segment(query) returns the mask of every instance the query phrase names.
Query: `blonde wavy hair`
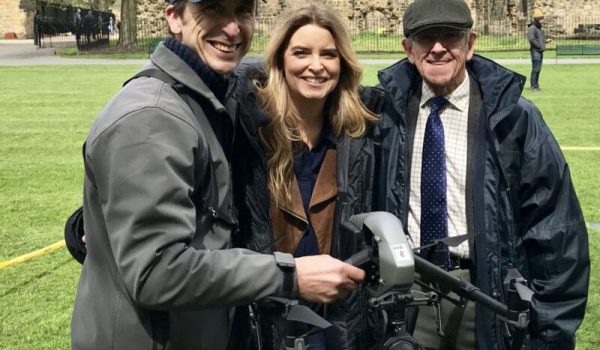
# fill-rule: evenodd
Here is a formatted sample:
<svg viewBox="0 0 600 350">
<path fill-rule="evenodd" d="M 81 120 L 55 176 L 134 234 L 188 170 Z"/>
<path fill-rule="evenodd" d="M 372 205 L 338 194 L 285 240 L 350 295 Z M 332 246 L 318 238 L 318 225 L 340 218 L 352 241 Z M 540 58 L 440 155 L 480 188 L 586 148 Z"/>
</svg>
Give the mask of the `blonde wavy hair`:
<svg viewBox="0 0 600 350">
<path fill-rule="evenodd" d="M 357 90 L 362 77 L 362 68 L 352 48 L 349 32 L 344 22 L 335 10 L 321 3 L 311 3 L 291 9 L 278 24 L 265 51 L 265 65 L 268 76 L 267 82 L 263 84 L 257 82 L 258 94 L 268 115 L 272 118 L 271 122 L 260 130 L 260 135 L 266 149 L 267 155 L 268 190 L 276 204 L 289 202 L 291 198 L 289 194 L 294 179 L 293 162 L 293 144 L 301 140 L 299 125 L 302 123 L 302 117 L 294 112 L 284 72 L 284 54 L 294 33 L 303 26 L 313 24 L 325 29 L 331 33 L 340 56 L 341 71 L 338 84 L 326 99 L 324 114 L 331 126 L 334 136 L 346 135 L 350 137 L 359 137 L 365 133 L 368 123 L 377 121 L 377 117 L 362 104 Z"/>
</svg>

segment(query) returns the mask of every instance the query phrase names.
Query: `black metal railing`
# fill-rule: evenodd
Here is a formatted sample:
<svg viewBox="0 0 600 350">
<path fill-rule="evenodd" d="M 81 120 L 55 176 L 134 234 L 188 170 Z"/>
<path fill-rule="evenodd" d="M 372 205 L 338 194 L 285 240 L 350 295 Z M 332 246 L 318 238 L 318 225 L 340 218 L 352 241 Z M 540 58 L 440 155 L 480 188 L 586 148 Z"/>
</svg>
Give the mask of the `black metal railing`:
<svg viewBox="0 0 600 350">
<path fill-rule="evenodd" d="M 398 53 L 403 51 L 401 43 L 403 36 L 400 32 L 402 26 L 384 20 L 371 20 L 367 23 L 355 24 L 350 21 L 349 26 L 354 48 L 358 52 L 367 52 Z M 527 27 L 528 23 L 524 20 L 516 21 L 498 20 L 485 26 L 480 27 L 476 25 L 474 29 L 479 35 L 476 49 L 480 52 L 507 51 L 522 51 L 530 49 L 527 37 Z M 557 18 L 547 18 L 545 27 L 546 35 L 554 40 L 547 48 L 552 51 L 557 45 L 600 45 L 600 14 L 574 20 Z M 99 20 L 95 32 L 88 34 L 82 30 L 79 35 L 67 26 L 62 26 L 60 31 L 43 30 L 44 34 L 39 41 L 41 46 L 77 46 L 78 50 L 83 51 L 104 47 L 118 45 L 118 29 L 116 25 L 110 28 L 105 24 L 106 20 Z M 161 18 L 140 20 L 137 23 L 137 41 L 140 52 L 151 52 L 158 42 L 169 36 L 165 20 Z M 256 21 L 255 33 L 251 51 L 257 53 L 264 51 L 277 19 L 259 17 Z M 111 18 L 99 13 L 96 18 Z M 62 18 L 72 18 L 67 16 Z"/>
<path fill-rule="evenodd" d="M 113 13 L 57 4 L 41 1 L 36 4 L 36 10 L 34 18 L 34 44 L 40 47 L 74 46 L 81 50 L 88 50 L 109 45 L 111 35 L 115 34 L 117 24 Z"/>
</svg>

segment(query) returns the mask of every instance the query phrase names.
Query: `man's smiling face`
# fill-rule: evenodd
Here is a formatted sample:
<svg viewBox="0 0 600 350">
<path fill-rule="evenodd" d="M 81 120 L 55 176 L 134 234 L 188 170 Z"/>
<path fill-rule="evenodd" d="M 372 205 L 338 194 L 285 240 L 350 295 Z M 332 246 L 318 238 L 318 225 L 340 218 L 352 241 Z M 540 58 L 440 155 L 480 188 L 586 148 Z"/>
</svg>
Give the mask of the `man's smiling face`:
<svg viewBox="0 0 600 350">
<path fill-rule="evenodd" d="M 219 74 L 227 74 L 233 72 L 250 47 L 254 30 L 254 20 L 255 2 L 251 0 L 209 0 L 201 2 L 198 6 L 186 6 L 181 19 L 181 33 L 182 43 L 194 50 L 207 65 Z"/>
<path fill-rule="evenodd" d="M 410 38 L 403 40 L 403 45 L 410 62 L 414 64 L 428 86 L 439 96 L 444 96 L 452 92 L 464 81 L 466 72 L 466 63 L 472 58 L 475 45 L 476 34 L 472 32 L 453 30 L 443 27 L 429 29 L 419 33 Z"/>
</svg>

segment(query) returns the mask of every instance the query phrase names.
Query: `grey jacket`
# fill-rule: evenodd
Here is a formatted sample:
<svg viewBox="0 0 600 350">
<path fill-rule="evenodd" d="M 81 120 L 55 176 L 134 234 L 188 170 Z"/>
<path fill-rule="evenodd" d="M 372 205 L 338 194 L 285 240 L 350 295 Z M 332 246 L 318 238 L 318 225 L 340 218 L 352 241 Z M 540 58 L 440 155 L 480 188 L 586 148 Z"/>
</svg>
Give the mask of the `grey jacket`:
<svg viewBox="0 0 600 350">
<path fill-rule="evenodd" d="M 108 103 L 91 128 L 84 149 L 85 176 L 84 183 L 84 219 L 88 253 L 81 272 L 72 321 L 72 349 L 226 349 L 232 321 L 233 306 L 282 292 L 283 276 L 272 255 L 264 255 L 243 249 L 229 249 L 231 233 L 235 225 L 231 204 L 231 176 L 217 177 L 217 171 L 229 173 L 229 165 L 224 155 L 211 160 L 204 131 L 192 111 L 171 86 L 155 78 L 137 78 L 128 84 Z M 190 67 L 176 55 L 161 44 L 152 56 L 149 66 L 161 69 L 192 91 L 207 113 L 215 113 L 229 118 L 224 107 Z M 203 203 L 219 203 L 215 210 L 220 219 L 216 219 Z"/>
<path fill-rule="evenodd" d="M 529 24 L 528 31 L 528 38 L 530 45 L 530 50 L 533 50 L 541 52 L 545 51 L 545 34 L 539 23 L 533 21 Z"/>
</svg>

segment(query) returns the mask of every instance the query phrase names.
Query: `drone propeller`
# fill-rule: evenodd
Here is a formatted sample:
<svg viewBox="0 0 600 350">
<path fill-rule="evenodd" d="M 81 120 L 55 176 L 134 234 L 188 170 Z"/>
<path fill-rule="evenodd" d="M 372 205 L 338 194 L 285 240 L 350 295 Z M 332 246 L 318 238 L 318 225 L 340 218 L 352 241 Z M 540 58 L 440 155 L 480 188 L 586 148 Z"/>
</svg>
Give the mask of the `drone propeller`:
<svg viewBox="0 0 600 350">
<path fill-rule="evenodd" d="M 515 286 L 520 298 L 525 301 L 530 302 L 534 293 L 530 288 L 525 285 L 521 283 L 516 283 Z"/>
<path fill-rule="evenodd" d="M 320 316 L 307 306 L 299 304 L 298 300 L 292 300 L 280 297 L 268 297 L 267 300 L 280 304 L 283 309 L 281 316 L 287 321 L 299 322 L 320 328 L 321 329 L 325 329 L 333 325 Z"/>
<path fill-rule="evenodd" d="M 507 271 L 507 274 L 504 280 L 504 284 L 508 284 L 509 282 L 513 280 L 516 281 L 521 282 L 525 280 L 521 274 L 519 273 L 517 269 L 512 268 Z"/>
<path fill-rule="evenodd" d="M 531 302 L 532 297 L 534 293 L 527 285 L 527 280 L 521 275 L 517 269 L 513 268 L 508 270 L 507 274 L 504 280 L 504 284 L 507 286 L 513 285 L 516 290 L 518 294 L 520 299 L 524 301 Z"/>
<path fill-rule="evenodd" d="M 454 236 L 441 239 L 435 240 L 431 243 L 420 247 L 414 248 L 413 251 L 417 251 L 423 249 L 425 249 L 436 246 L 439 242 L 449 247 L 457 247 L 472 236 L 471 234 L 463 234 L 465 235 Z"/>
<path fill-rule="evenodd" d="M 308 307 L 304 305 L 297 304 L 291 307 L 289 311 L 286 319 L 289 321 L 293 321 L 300 322 L 311 325 L 317 327 L 321 329 L 325 329 L 333 325 L 326 320 L 321 317 Z"/>
</svg>

